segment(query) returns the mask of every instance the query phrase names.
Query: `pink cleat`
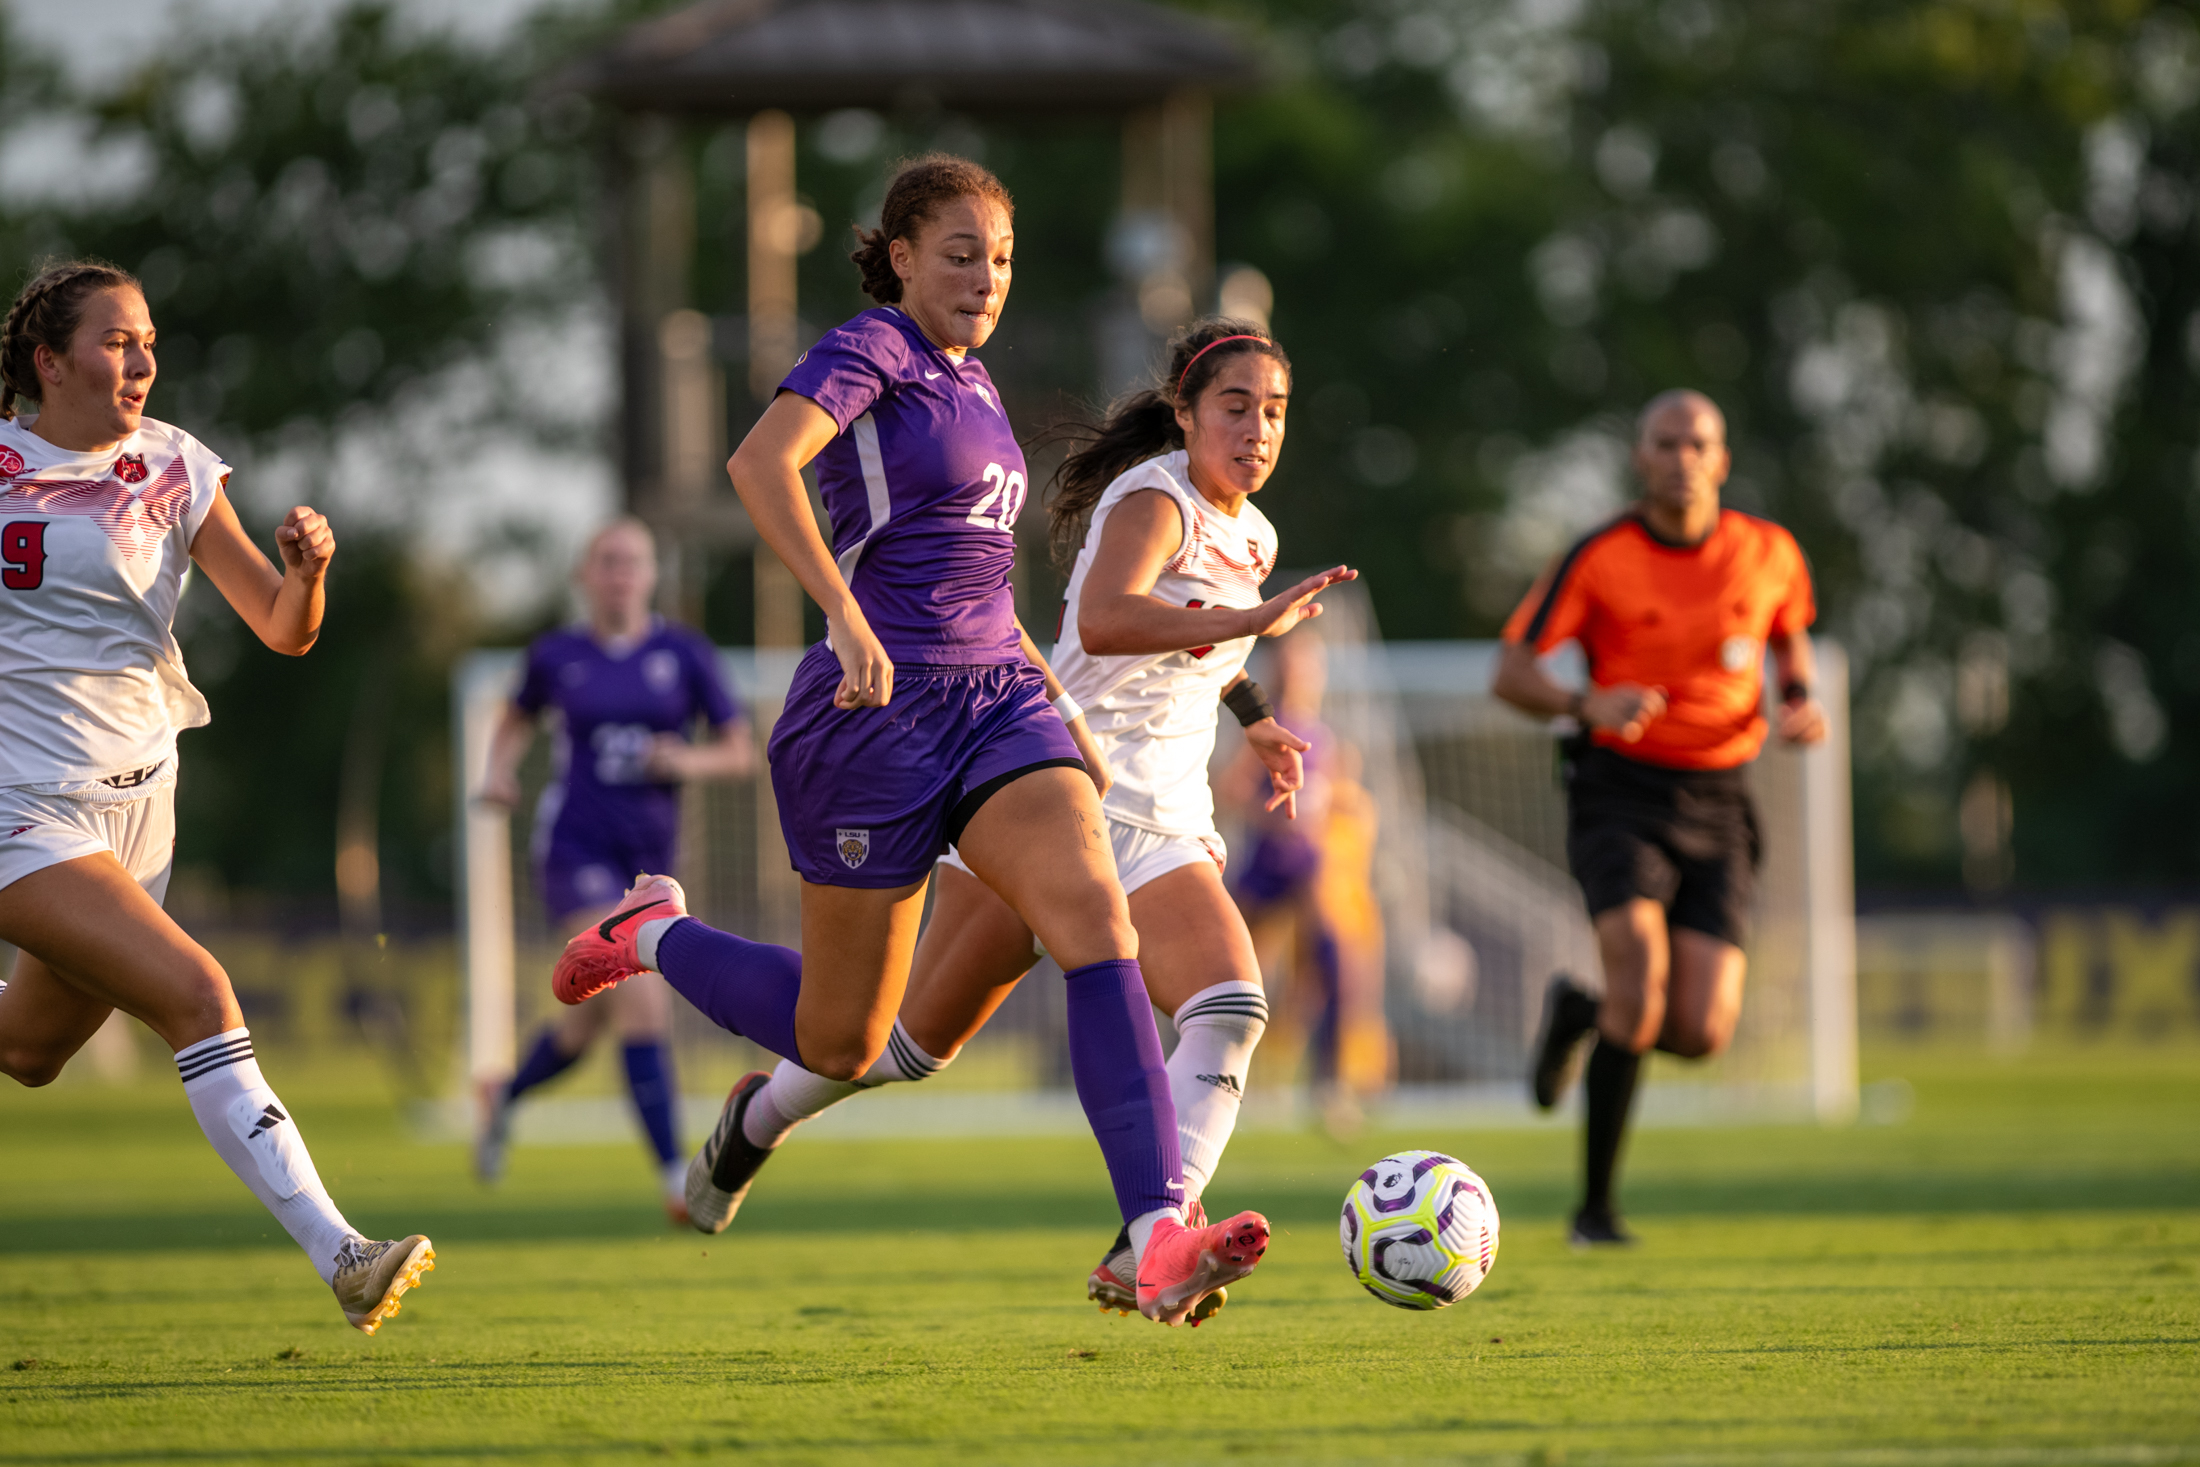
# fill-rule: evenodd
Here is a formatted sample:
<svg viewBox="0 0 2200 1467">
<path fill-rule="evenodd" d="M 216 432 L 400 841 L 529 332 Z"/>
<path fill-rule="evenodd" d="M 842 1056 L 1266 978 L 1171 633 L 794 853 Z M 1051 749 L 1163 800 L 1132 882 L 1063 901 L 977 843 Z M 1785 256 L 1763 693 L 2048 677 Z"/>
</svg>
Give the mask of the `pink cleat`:
<svg viewBox="0 0 2200 1467">
<path fill-rule="evenodd" d="M 577 1005 L 646 969 L 636 952 L 639 931 L 649 921 L 687 916 L 682 888 L 672 877 L 640 875 L 611 916 L 571 938 L 558 959 L 552 973 L 553 994 L 564 1004 Z"/>
<path fill-rule="evenodd" d="M 1216 1225 L 1193 1228 L 1165 1218 L 1155 1227 L 1137 1271 L 1136 1302 L 1142 1315 L 1172 1327 L 1191 1319 L 1195 1324 L 1215 1311 L 1199 1307 L 1211 1296 L 1224 1293 L 1224 1286 L 1248 1276 L 1263 1257 L 1271 1234 L 1264 1216 L 1248 1210 Z"/>
</svg>

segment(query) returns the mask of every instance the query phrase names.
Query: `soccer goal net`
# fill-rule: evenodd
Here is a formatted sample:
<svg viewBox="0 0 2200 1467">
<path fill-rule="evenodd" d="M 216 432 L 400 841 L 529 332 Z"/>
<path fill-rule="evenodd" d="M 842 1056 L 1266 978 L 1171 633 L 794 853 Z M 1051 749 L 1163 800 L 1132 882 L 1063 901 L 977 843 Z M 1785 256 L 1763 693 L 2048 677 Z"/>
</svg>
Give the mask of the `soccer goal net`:
<svg viewBox="0 0 2200 1467">
<path fill-rule="evenodd" d="M 1395 1101 L 1419 1112 L 1450 1106 L 1486 1118 L 1525 1108 L 1524 1076 L 1546 982 L 1559 970 L 1600 982 L 1594 937 L 1564 858 L 1564 811 L 1553 728 L 1525 718 L 1488 696 L 1494 643 L 1384 642 L 1358 586 L 1326 592 L 1327 615 L 1292 636 L 1320 635 L 1328 669 L 1322 720 L 1345 746 L 1375 824 L 1367 876 L 1383 986 L 1381 1008 L 1394 1049 Z M 1645 1110 L 1672 1119 L 1722 1115 L 1843 1120 L 1856 1106 L 1855 1013 L 1845 665 L 1838 648 L 1821 645 L 1821 685 L 1834 733 L 1811 751 L 1772 746 L 1751 770 L 1766 846 L 1742 1020 L 1732 1049 L 1708 1065 L 1655 1064 Z M 481 650 L 461 662 L 453 689 L 460 842 L 460 926 L 468 985 L 466 1069 L 476 1080 L 510 1073 L 517 1032 L 551 1012 L 548 967 L 566 934 L 550 929 L 529 871 L 533 802 L 549 772 L 544 739 L 522 772 L 529 798 L 512 814 L 473 802 L 493 726 L 517 679 L 518 653 Z M 766 778 L 692 787 L 686 792 L 679 872 L 695 912 L 707 921 L 768 941 L 798 942 L 798 886 L 788 867 Z M 1069 1084 L 1061 987 L 1045 964 L 930 1090 L 1059 1090 Z M 675 1034 L 687 1092 L 701 1095 L 766 1056 L 681 1006 Z M 726 649 L 724 666 L 763 737 L 783 700 L 797 655 Z M 1255 1097 L 1300 1079 L 1287 1053 L 1254 1069 Z M 1226 718 L 1218 744 L 1218 769 L 1240 743 Z M 1250 846 L 1225 817 L 1235 863 Z M 1580 666 L 1561 651 L 1556 670 L 1578 679 Z"/>
</svg>

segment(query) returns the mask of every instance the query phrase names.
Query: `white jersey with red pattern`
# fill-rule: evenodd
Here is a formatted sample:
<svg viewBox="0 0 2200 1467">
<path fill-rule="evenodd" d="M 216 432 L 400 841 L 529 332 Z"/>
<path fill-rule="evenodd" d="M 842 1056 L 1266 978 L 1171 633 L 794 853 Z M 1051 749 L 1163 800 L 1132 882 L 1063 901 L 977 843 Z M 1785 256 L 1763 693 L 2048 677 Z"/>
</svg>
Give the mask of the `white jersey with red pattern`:
<svg viewBox="0 0 2200 1467">
<path fill-rule="evenodd" d="M 17 421 L 0 421 L 0 787 L 92 795 L 115 787 L 102 782 L 160 765 L 173 753 L 177 731 L 208 722 L 208 704 L 189 680 L 172 627 L 194 539 L 230 471 L 211 450 L 177 428 L 146 418 L 135 433 L 104 453 L 74 453 L 50 444 Z"/>
<path fill-rule="evenodd" d="M 1142 463 L 1115 479 L 1100 497 L 1071 574 L 1052 667 L 1065 688 L 1085 710 L 1089 728 L 1107 757 L 1114 782 L 1102 803 L 1111 820 L 1165 835 L 1211 835 L 1215 822 L 1207 772 L 1216 734 L 1220 691 L 1240 673 L 1255 643 L 1252 637 L 1166 654 L 1095 656 L 1084 651 L 1077 630 L 1077 604 L 1107 516 L 1128 495 L 1152 489 L 1168 495 L 1183 517 L 1183 542 L 1156 579 L 1151 595 L 1176 605 L 1251 609 L 1263 601 L 1260 587 L 1277 564 L 1276 530 L 1249 499 L 1231 517 L 1212 504 L 1191 485 L 1186 452 L 1178 450 Z"/>
</svg>

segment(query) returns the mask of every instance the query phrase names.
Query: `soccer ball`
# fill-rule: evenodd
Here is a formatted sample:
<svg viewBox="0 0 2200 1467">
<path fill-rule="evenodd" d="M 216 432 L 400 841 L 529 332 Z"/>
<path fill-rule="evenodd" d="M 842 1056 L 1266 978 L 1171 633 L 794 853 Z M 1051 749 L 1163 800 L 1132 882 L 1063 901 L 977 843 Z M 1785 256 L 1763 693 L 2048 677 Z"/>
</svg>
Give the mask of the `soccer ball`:
<svg viewBox="0 0 2200 1467">
<path fill-rule="evenodd" d="M 1383 1158 L 1363 1172 L 1346 1194 L 1340 1222 L 1340 1240 L 1346 1262 L 1363 1287 L 1381 1301 L 1402 1308 L 1424 1310 L 1445 1308 L 1472 1293 L 1489 1273 L 1499 1244 L 1499 1214 L 1488 1186 L 1475 1172 L 1454 1157 L 1431 1151 L 1406 1151 Z"/>
</svg>

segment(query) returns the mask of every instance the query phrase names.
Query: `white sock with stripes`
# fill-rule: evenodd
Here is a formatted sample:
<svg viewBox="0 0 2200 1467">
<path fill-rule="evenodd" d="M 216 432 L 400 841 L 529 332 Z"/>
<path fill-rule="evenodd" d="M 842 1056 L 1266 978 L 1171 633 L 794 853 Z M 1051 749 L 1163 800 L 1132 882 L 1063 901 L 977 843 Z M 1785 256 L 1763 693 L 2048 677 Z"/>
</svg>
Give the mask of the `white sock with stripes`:
<svg viewBox="0 0 2200 1467">
<path fill-rule="evenodd" d="M 914 1042 L 897 1017 L 882 1056 L 856 1081 L 837 1081 L 818 1076 L 790 1060 L 782 1060 L 768 1083 L 751 1099 L 743 1119 L 743 1132 L 752 1145 L 768 1148 L 778 1145 L 795 1126 L 860 1091 L 888 1083 L 920 1081 L 933 1076 L 954 1058 L 933 1058 Z"/>
<path fill-rule="evenodd" d="M 1180 1148 L 1187 1201 L 1200 1197 L 1212 1176 L 1237 1122 L 1251 1055 L 1265 1029 L 1268 1013 L 1264 992 L 1258 983 L 1232 980 L 1202 990 L 1180 1005 L 1173 1019 L 1180 1039 L 1166 1066 L 1178 1120 Z"/>
<path fill-rule="evenodd" d="M 174 1055 L 185 1092 L 204 1134 L 224 1161 L 305 1251 L 325 1284 L 333 1280 L 338 1252 L 356 1234 L 326 1193 L 293 1119 L 264 1080 L 254 1056 L 247 1029 L 239 1027 L 187 1047 Z"/>
</svg>

